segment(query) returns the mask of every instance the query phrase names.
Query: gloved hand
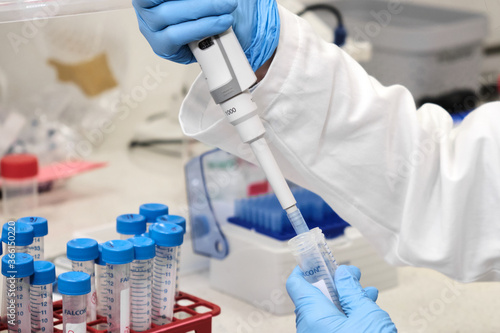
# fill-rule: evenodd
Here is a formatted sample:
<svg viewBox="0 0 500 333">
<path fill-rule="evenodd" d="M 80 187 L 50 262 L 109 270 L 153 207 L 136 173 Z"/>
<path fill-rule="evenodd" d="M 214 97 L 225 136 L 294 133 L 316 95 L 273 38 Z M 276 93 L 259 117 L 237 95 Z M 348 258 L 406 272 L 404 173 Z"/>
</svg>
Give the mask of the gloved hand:
<svg viewBox="0 0 500 333">
<path fill-rule="evenodd" d="M 273 54 L 278 44 L 280 27 L 279 15 L 276 0 L 132 0 L 139 22 L 139 28 L 150 44 L 156 54 L 171 61 L 186 64 L 196 61 L 186 44 L 198 40 L 224 32 L 232 25 L 236 35 L 254 71 L 264 64 Z"/>
<path fill-rule="evenodd" d="M 376 333 L 397 332 L 397 329 L 386 312 L 379 308 L 375 302 L 377 294 L 372 289 L 364 290 L 359 283 L 360 270 L 353 266 L 339 266 L 335 275 L 335 282 L 339 295 L 340 303 L 345 313 L 341 313 L 329 299 L 322 294 L 320 290 L 313 286 L 305 280 L 300 270 L 297 266 L 288 279 L 286 284 L 287 290 L 295 306 L 297 333 L 328 333 L 339 332 L 344 333 L 361 332 Z"/>
</svg>

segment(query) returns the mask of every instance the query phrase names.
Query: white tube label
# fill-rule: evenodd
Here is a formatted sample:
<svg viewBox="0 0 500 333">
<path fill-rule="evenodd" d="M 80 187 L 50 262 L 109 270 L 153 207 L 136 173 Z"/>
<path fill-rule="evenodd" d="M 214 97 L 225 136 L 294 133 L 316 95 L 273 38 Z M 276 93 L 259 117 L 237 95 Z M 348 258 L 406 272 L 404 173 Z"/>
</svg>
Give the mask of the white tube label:
<svg viewBox="0 0 500 333">
<path fill-rule="evenodd" d="M 329 300 L 333 302 L 333 301 L 328 291 L 328 289 L 324 280 L 322 279 L 314 283 L 312 283 L 312 285 L 319 289 Z"/>
<path fill-rule="evenodd" d="M 129 288 L 121 291 L 120 296 L 120 333 L 130 333 L 130 290 Z"/>
<path fill-rule="evenodd" d="M 86 333 L 86 322 L 82 322 L 84 323 L 76 323 L 78 324 L 72 323 L 66 323 L 66 325 L 67 333 Z"/>
</svg>

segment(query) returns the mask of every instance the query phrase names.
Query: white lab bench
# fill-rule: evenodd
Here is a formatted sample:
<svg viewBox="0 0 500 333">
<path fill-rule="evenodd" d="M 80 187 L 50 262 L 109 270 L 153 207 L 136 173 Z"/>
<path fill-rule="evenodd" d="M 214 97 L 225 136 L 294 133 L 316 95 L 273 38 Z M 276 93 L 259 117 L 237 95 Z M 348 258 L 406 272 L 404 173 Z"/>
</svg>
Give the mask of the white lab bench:
<svg viewBox="0 0 500 333">
<path fill-rule="evenodd" d="M 90 155 L 93 160 L 110 162 L 108 167 L 79 176 L 71 180 L 63 187 L 41 196 L 39 214 L 49 219 L 49 234 L 46 240 L 46 257 L 52 257 L 65 252 L 66 242 L 71 239 L 74 232 L 114 222 L 117 215 L 137 211 L 140 204 L 147 202 L 160 202 L 168 204 L 172 213 L 187 215 L 187 208 L 182 159 L 157 154 L 141 149 L 130 152 L 125 149 L 122 138 L 114 143 L 107 143 Z M 401 332 L 500 332 L 500 283 L 458 284 L 438 273 L 427 269 L 406 267 L 398 269 L 399 286 L 380 293 L 378 304 L 389 313 Z M 181 276 L 181 290 L 220 305 L 222 313 L 213 319 L 213 333 L 287 332 L 295 331 L 294 315 L 274 316 L 251 305 L 214 290 L 209 287 L 208 271 L 199 272 Z M 117 136 L 131 136 L 124 131 Z"/>
</svg>

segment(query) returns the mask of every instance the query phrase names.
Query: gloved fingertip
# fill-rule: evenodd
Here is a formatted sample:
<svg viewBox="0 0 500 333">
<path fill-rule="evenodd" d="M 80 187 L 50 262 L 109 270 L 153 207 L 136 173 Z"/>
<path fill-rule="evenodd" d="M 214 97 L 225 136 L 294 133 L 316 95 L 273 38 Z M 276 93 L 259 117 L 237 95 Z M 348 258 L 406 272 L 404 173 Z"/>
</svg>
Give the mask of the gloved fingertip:
<svg viewBox="0 0 500 333">
<path fill-rule="evenodd" d="M 365 291 L 367 295 L 372 301 L 376 302 L 376 301 L 378 298 L 379 291 L 377 288 L 369 286 L 369 287 L 364 288 Z"/>
<path fill-rule="evenodd" d="M 234 18 L 232 15 L 228 14 L 225 14 L 218 17 L 219 24 L 220 24 L 227 27 L 226 29 L 228 29 L 234 22 Z"/>
<path fill-rule="evenodd" d="M 348 267 L 344 265 L 340 265 L 337 269 L 335 273 L 335 277 L 336 276 L 339 278 L 345 279 L 346 278 L 352 277 L 352 275 Z"/>
<path fill-rule="evenodd" d="M 345 267 L 349 270 L 350 274 L 354 276 L 359 280 L 360 280 L 361 274 L 361 272 L 359 268 L 355 266 L 351 265 Z"/>
<path fill-rule="evenodd" d="M 232 12 L 238 7 L 238 0 L 226 0 L 229 11 Z"/>
<path fill-rule="evenodd" d="M 338 288 L 342 288 L 341 287 L 345 288 L 354 289 L 352 288 L 361 290 L 362 288 L 357 277 L 352 274 L 350 270 L 347 266 L 342 265 L 337 268 L 334 278 L 335 282 L 335 283 L 339 285 Z"/>
<path fill-rule="evenodd" d="M 289 276 L 286 282 L 286 287 L 288 294 L 293 293 L 293 291 L 297 289 L 302 283 L 302 280 L 307 283 L 304 278 L 302 273 L 299 267 L 297 265 Z"/>
</svg>

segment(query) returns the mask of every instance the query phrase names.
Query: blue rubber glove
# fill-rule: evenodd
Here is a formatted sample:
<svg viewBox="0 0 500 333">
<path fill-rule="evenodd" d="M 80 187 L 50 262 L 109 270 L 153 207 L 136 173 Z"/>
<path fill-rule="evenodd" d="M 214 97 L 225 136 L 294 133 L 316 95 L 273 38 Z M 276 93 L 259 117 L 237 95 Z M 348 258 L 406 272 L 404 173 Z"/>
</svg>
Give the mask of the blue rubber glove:
<svg viewBox="0 0 500 333">
<path fill-rule="evenodd" d="M 196 61 L 186 44 L 211 36 L 222 33 L 232 26 L 254 71 L 264 64 L 273 54 L 278 44 L 280 27 L 279 15 L 276 0 L 132 0 L 139 22 L 139 28 L 150 44 L 156 54 L 171 61 L 184 64 L 188 64 Z"/>
<path fill-rule="evenodd" d="M 363 289 L 359 283 L 359 269 L 352 266 L 339 266 L 335 275 L 335 280 L 340 302 L 345 314 L 341 313 L 329 299 L 322 294 L 320 290 L 308 283 L 304 278 L 300 270 L 297 266 L 288 279 L 286 284 L 287 290 L 295 306 L 297 333 L 331 333 L 335 332 L 344 333 L 361 332 L 374 333 L 392 333 L 397 331 L 388 314 L 377 306 L 374 300 L 373 289 Z"/>
</svg>

